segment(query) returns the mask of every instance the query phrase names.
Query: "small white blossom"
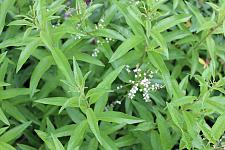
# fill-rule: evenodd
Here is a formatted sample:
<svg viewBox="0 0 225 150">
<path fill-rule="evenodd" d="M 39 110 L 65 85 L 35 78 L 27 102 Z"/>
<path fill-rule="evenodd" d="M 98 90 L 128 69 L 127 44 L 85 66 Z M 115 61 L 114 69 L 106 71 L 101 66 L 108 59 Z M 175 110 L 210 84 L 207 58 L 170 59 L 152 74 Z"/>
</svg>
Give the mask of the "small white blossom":
<svg viewBox="0 0 225 150">
<path fill-rule="evenodd" d="M 115 101 L 115 104 L 121 104 L 121 101 L 117 101 L 119 100 Z"/>
<path fill-rule="evenodd" d="M 129 80 L 129 84 L 130 83 L 133 85 L 129 92 L 128 93 L 128 98 L 133 99 L 138 91 L 140 91 L 142 93 L 143 99 L 145 102 L 149 102 L 151 101 L 149 93 L 150 91 L 154 91 L 159 89 L 163 87 L 163 86 L 158 83 L 152 83 L 151 80 L 154 76 L 153 75 L 155 72 L 152 71 L 142 72 L 141 68 L 139 68 L 138 66 L 133 70 L 134 74 L 135 80 Z M 126 68 L 128 68 L 130 69 L 127 65 Z"/>
<path fill-rule="evenodd" d="M 128 94 L 128 97 L 131 99 L 133 99 L 135 95 L 138 90 L 138 89 L 137 85 L 134 85 L 131 89 Z"/>
<path fill-rule="evenodd" d="M 131 72 L 130 67 L 129 65 L 126 65 L 125 68 L 128 73 L 130 73 Z"/>
<path fill-rule="evenodd" d="M 95 48 L 93 51 L 92 55 L 93 57 L 97 57 L 99 52 L 100 52 L 99 49 Z"/>
</svg>

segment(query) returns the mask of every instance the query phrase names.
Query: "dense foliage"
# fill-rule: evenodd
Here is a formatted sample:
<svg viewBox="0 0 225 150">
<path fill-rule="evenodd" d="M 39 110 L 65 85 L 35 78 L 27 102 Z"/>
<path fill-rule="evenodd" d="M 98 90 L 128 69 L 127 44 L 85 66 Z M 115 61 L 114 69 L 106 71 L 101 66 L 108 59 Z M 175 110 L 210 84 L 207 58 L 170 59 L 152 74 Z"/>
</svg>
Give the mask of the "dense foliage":
<svg viewBox="0 0 225 150">
<path fill-rule="evenodd" d="M 49 150 L 96 150 L 100 149 L 111 150 L 153 150 L 192 149 L 211 150 L 225 147 L 225 7 L 225 0 L 195 0 L 191 1 L 173 0 L 82 0 L 0 0 L 0 131 L 0 150 Z"/>
</svg>

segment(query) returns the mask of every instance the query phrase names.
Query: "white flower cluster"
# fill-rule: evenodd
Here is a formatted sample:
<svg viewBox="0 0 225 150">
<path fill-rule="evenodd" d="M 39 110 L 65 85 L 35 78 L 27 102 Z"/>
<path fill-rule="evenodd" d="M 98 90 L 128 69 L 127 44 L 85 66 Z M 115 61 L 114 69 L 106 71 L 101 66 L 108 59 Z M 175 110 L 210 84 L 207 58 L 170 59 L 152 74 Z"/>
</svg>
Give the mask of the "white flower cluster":
<svg viewBox="0 0 225 150">
<path fill-rule="evenodd" d="M 135 5 L 139 5 L 141 2 L 140 1 L 130 0 L 129 3 L 133 5 L 134 4 Z"/>
<path fill-rule="evenodd" d="M 114 41 L 114 39 L 110 38 L 105 38 L 107 44 L 108 43 L 111 41 Z"/>
<path fill-rule="evenodd" d="M 81 29 L 81 23 L 78 23 L 75 25 L 76 29 L 80 31 Z"/>
<path fill-rule="evenodd" d="M 99 49 L 95 48 L 93 51 L 92 55 L 93 57 L 97 57 L 99 52 L 100 52 Z"/>
<path fill-rule="evenodd" d="M 96 29 L 103 29 L 105 25 L 104 24 L 104 19 L 100 19 L 98 25 L 95 26 Z"/>
<path fill-rule="evenodd" d="M 121 85 L 119 86 L 117 86 L 117 90 L 122 89 L 124 87 Z"/>
<path fill-rule="evenodd" d="M 107 38 L 106 36 L 105 40 L 99 40 L 95 41 L 97 42 L 97 44 L 103 45 L 105 43 L 109 43 L 111 41 L 115 41 L 115 40 L 111 38 Z"/>
<path fill-rule="evenodd" d="M 129 92 L 128 95 L 129 98 L 132 99 L 134 98 L 136 93 L 137 93 L 138 89 L 138 84 L 137 84 L 133 85 L 133 86 Z"/>
<path fill-rule="evenodd" d="M 129 79 L 129 83 L 133 86 L 132 87 L 128 93 L 128 98 L 133 99 L 138 91 L 142 93 L 143 99 L 146 101 L 144 102 L 148 102 L 152 101 L 150 99 L 149 93 L 150 91 L 154 91 L 162 88 L 163 86 L 158 83 L 155 83 L 151 82 L 151 81 L 155 72 L 156 73 L 158 72 L 148 71 L 142 71 L 138 66 L 133 70 L 135 79 L 134 81 L 130 80 Z M 126 71 L 129 73 L 131 73 L 131 70 L 129 66 L 125 66 Z"/>
<path fill-rule="evenodd" d="M 74 38 L 75 40 L 79 39 L 77 40 L 81 39 L 81 36 L 80 35 L 76 35 Z"/>
<path fill-rule="evenodd" d="M 128 73 L 130 73 L 131 72 L 130 67 L 129 65 L 126 65 L 125 68 Z"/>
<path fill-rule="evenodd" d="M 105 110 L 106 111 L 111 111 L 109 110 L 113 109 L 113 107 L 117 104 L 121 105 L 122 102 L 118 100 L 114 101 L 110 104 L 106 105 Z"/>
</svg>

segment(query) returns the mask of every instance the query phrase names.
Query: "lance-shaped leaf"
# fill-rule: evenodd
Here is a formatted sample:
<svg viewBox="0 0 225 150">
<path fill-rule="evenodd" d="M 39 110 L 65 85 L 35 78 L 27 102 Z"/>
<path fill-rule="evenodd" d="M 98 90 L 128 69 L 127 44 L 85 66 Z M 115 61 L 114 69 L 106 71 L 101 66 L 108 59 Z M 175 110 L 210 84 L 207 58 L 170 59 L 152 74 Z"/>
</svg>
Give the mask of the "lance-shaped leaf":
<svg viewBox="0 0 225 150">
<path fill-rule="evenodd" d="M 103 81 L 98 84 L 97 88 L 106 88 L 106 89 L 110 87 L 113 82 L 117 77 L 120 73 L 124 67 L 125 66 L 121 66 L 117 68 L 107 75 L 103 80 Z"/>
<path fill-rule="evenodd" d="M 193 103 L 194 100 L 198 98 L 194 96 L 186 96 L 176 99 L 175 98 L 172 102 L 174 106 L 181 106 L 186 104 L 190 104 Z"/>
<path fill-rule="evenodd" d="M 167 91 L 170 97 L 172 97 L 173 93 L 173 89 L 171 80 L 169 71 L 164 61 L 160 55 L 161 54 L 159 54 L 155 52 L 150 52 L 148 53 L 149 61 L 158 69 L 159 69 L 162 75 L 164 83 L 165 83 Z"/>
<path fill-rule="evenodd" d="M 43 31 L 39 33 L 41 34 L 40 35 L 41 39 L 48 49 L 50 49 L 51 52 L 56 64 L 57 64 L 58 67 L 61 71 L 65 77 L 69 82 L 73 83 L 72 72 L 70 65 L 66 57 L 60 49 L 53 46 L 54 45 L 52 39 L 52 37 L 51 37 L 49 32 Z"/>
<path fill-rule="evenodd" d="M 62 144 L 58 139 L 57 136 L 56 138 L 54 134 L 51 134 L 52 139 L 55 147 L 55 150 L 65 150 Z"/>
<path fill-rule="evenodd" d="M 0 87 L 7 86 L 9 86 L 11 84 L 0 81 Z"/>
<path fill-rule="evenodd" d="M 99 36 L 104 37 L 111 38 L 119 40 L 124 41 L 125 39 L 121 34 L 113 30 L 109 29 L 99 29 L 91 33 L 92 34 L 95 36 Z"/>
<path fill-rule="evenodd" d="M 68 143 L 67 150 L 73 150 L 77 148 L 78 150 L 83 141 L 85 134 L 85 132 L 88 126 L 87 120 L 83 120 L 85 121 L 80 122 L 73 131 L 73 132 Z"/>
<path fill-rule="evenodd" d="M 125 66 L 121 66 L 110 73 L 103 79 L 103 81 L 98 84 L 97 88 L 110 89 L 111 85 L 113 82 L 117 77 L 120 73 L 124 67 Z M 100 112 L 104 110 L 106 104 L 108 99 L 108 93 L 106 93 L 99 98 L 101 99 L 98 99 L 95 105 L 95 112 L 98 111 Z M 95 99 L 94 101 L 96 101 Z"/>
<path fill-rule="evenodd" d="M 176 25 L 179 25 L 180 23 L 188 21 L 191 17 L 190 15 L 184 14 L 178 14 L 180 15 L 175 15 L 168 17 L 164 19 L 163 19 L 155 24 L 153 28 L 155 31 L 160 32 L 164 31 Z"/>
<path fill-rule="evenodd" d="M 97 113 L 97 119 L 100 120 L 110 122 L 120 123 L 133 124 L 143 122 L 144 120 L 131 116 L 128 115 L 121 112 L 111 111 L 107 111 L 105 112 Z"/>
<path fill-rule="evenodd" d="M 215 139 L 215 140 L 219 140 L 219 139 L 223 134 L 225 130 L 224 121 L 225 123 L 225 113 L 223 114 L 222 115 L 218 117 L 216 121 L 212 127 L 211 133 L 212 135 Z"/>
<path fill-rule="evenodd" d="M 4 150 L 17 150 L 12 146 L 10 145 L 5 142 L 0 141 L 1 149 Z"/>
<path fill-rule="evenodd" d="M 74 57 L 73 58 L 73 71 L 75 82 L 78 87 L 83 87 L 84 85 L 84 78 L 79 66 Z"/>
<path fill-rule="evenodd" d="M 9 121 L 8 120 L 1 108 L 0 109 L 0 120 L 5 123 L 5 124 L 10 125 Z"/>
<path fill-rule="evenodd" d="M 44 57 L 43 60 L 42 58 L 32 73 L 30 81 L 30 93 L 31 97 L 33 96 L 40 80 L 44 73 L 50 68 L 53 63 L 53 61 L 54 61 L 52 56 L 46 56 L 48 57 Z"/>
<path fill-rule="evenodd" d="M 71 98 L 63 97 L 57 97 L 45 98 L 37 100 L 34 102 L 45 104 L 59 106 L 63 106 L 64 108 L 69 107 L 79 107 L 83 106 L 84 108 L 84 103 L 83 101 L 78 98 L 80 97 L 75 96 Z"/>
<path fill-rule="evenodd" d="M 150 32 L 151 37 L 158 43 L 162 50 L 162 51 L 163 52 L 159 51 L 160 54 L 160 52 L 168 58 L 169 58 L 169 54 L 167 46 L 166 41 L 163 37 L 158 30 L 154 29 L 153 28 Z"/>
<path fill-rule="evenodd" d="M 26 47 L 23 49 L 19 57 L 19 59 L 17 63 L 16 73 L 17 72 L 21 69 L 21 68 L 23 65 L 27 60 L 30 56 L 36 49 L 40 43 L 40 39 L 38 38 L 34 40 L 30 43 L 27 43 Z"/>
<path fill-rule="evenodd" d="M 0 36 L 1 34 L 5 24 L 5 20 L 7 13 L 14 4 L 15 2 L 15 0 L 5 0 L 1 2 L 0 9 Z"/>
<path fill-rule="evenodd" d="M 24 130 L 32 123 L 30 122 L 26 122 L 13 128 L 6 132 L 1 136 L 0 137 L 0 141 L 3 142 L 9 142 L 16 139 L 22 135 Z"/>
<path fill-rule="evenodd" d="M 111 57 L 109 61 L 110 63 L 118 59 L 124 55 L 130 50 L 136 46 L 143 41 L 143 38 L 139 36 L 133 36 L 123 42 L 116 50 Z"/>
<path fill-rule="evenodd" d="M 28 95 L 30 91 L 28 88 L 14 88 L 10 89 L 4 90 L 0 92 L 0 98 L 1 100 L 5 99 L 9 99 L 17 96 L 24 95 Z"/>
<path fill-rule="evenodd" d="M 111 146 L 111 144 L 106 141 L 102 136 L 99 129 L 98 125 L 98 121 L 96 117 L 96 116 L 91 108 L 88 108 L 86 111 L 87 119 L 89 126 L 91 130 L 99 142 L 105 149 L 110 150 L 115 150 L 115 148 Z"/>
</svg>

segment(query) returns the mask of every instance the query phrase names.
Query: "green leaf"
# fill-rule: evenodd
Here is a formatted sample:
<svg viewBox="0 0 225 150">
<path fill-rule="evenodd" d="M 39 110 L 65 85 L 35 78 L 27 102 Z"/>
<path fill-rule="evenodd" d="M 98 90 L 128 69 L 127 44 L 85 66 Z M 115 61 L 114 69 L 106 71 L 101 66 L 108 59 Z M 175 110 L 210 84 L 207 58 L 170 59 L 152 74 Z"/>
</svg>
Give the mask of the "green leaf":
<svg viewBox="0 0 225 150">
<path fill-rule="evenodd" d="M 97 142 L 96 138 L 92 138 L 89 143 L 88 146 L 87 150 L 98 150 L 98 140 Z"/>
<path fill-rule="evenodd" d="M 191 17 L 190 15 L 184 14 L 180 14 L 178 15 L 174 15 L 161 20 L 162 21 L 157 22 L 153 27 L 154 30 L 158 32 L 161 32 L 166 30 L 170 28 L 183 22 L 184 22 L 188 21 Z"/>
<path fill-rule="evenodd" d="M 22 144 L 18 144 L 18 147 L 22 150 L 37 150 L 35 148 L 27 145 Z"/>
<path fill-rule="evenodd" d="M 32 123 L 30 122 L 26 122 L 13 128 L 6 132 L 1 136 L 0 137 L 0 141 L 3 142 L 9 142 L 16 139 L 22 135 L 24 130 Z"/>
<path fill-rule="evenodd" d="M 17 72 L 21 69 L 22 66 L 27 60 L 30 56 L 36 49 L 40 43 L 39 37 L 38 39 L 34 40 L 30 43 L 28 43 L 24 49 L 22 51 L 19 57 L 19 59 L 17 63 L 16 73 Z"/>
<path fill-rule="evenodd" d="M 206 138 L 212 143 L 213 143 L 217 142 L 213 139 L 212 133 L 211 135 L 212 131 L 212 130 L 205 121 L 203 122 L 198 123 L 198 125 Z"/>
<path fill-rule="evenodd" d="M 98 101 L 101 97 L 102 96 L 106 93 L 110 92 L 112 91 L 102 88 L 93 88 L 89 90 L 86 95 L 87 99 L 89 96 L 90 100 L 89 98 L 89 104 L 92 104 Z"/>
<path fill-rule="evenodd" d="M 0 56 L 0 65 L 6 57 L 7 53 L 8 52 L 3 52 L 5 53 L 1 53 Z"/>
<path fill-rule="evenodd" d="M 182 129 L 182 120 L 181 120 L 179 111 L 172 105 L 174 104 L 168 103 L 167 102 L 167 106 L 170 114 L 174 123 L 181 129 Z"/>
<path fill-rule="evenodd" d="M 171 80 L 169 71 L 166 66 L 166 65 L 163 60 L 161 56 L 159 56 L 161 55 L 155 52 L 150 52 L 148 53 L 149 61 L 158 69 L 159 69 L 162 75 L 164 83 L 166 84 L 166 88 L 168 93 L 171 98 L 173 94 L 173 89 Z"/>
<path fill-rule="evenodd" d="M 215 79 L 215 75 L 216 71 L 215 73 L 216 69 L 216 60 L 215 53 L 216 55 L 215 43 L 212 37 L 210 36 L 209 35 L 206 39 L 207 49 L 211 58 L 212 66 L 212 75 Z"/>
<path fill-rule="evenodd" d="M 103 145 L 104 142 L 102 137 L 101 136 L 100 131 L 98 125 L 98 121 L 92 109 L 90 108 L 89 107 L 86 111 L 87 120 L 90 128 L 93 133 L 101 145 Z"/>
<path fill-rule="evenodd" d="M 39 82 L 44 73 L 50 68 L 53 63 L 53 59 L 52 56 L 46 56 L 48 57 L 44 57 L 43 60 L 42 58 L 32 73 L 30 81 L 30 94 L 31 98 L 33 96 L 35 92 Z"/>
<path fill-rule="evenodd" d="M 11 84 L 0 81 L 0 87 L 7 86 L 9 86 Z"/>
<path fill-rule="evenodd" d="M 68 143 L 68 145 L 67 150 L 74 150 L 76 147 L 78 150 L 83 141 L 84 140 L 85 132 L 88 126 L 88 124 L 86 120 L 83 121 L 77 125 L 72 134 Z"/>
<path fill-rule="evenodd" d="M 173 145 L 172 144 L 172 138 L 169 131 L 169 127 L 166 121 L 160 113 L 156 113 L 157 118 L 156 120 L 158 127 L 158 128 L 160 135 L 160 140 L 162 144 L 162 146 L 164 150 L 171 149 Z M 170 140 L 168 140 L 169 138 Z"/>
<path fill-rule="evenodd" d="M 110 87 L 113 82 L 117 77 L 120 73 L 124 67 L 125 66 L 121 66 L 117 68 L 108 74 L 103 80 L 103 81 L 98 84 L 97 88 L 101 88 L 106 89 L 110 88 Z"/>
<path fill-rule="evenodd" d="M 222 115 L 218 117 L 216 121 L 212 127 L 211 133 L 215 140 L 219 140 L 220 137 L 224 134 L 225 128 L 224 124 L 225 120 L 225 113 L 223 114 Z"/>
<path fill-rule="evenodd" d="M 9 127 L 3 127 L 1 128 L 0 129 L 0 135 L 4 133 Z"/>
<path fill-rule="evenodd" d="M 84 53 L 76 52 L 76 55 L 74 56 L 76 60 L 84 61 L 85 62 L 96 65 L 104 67 L 105 66 L 101 61 L 96 58 Z"/>
<path fill-rule="evenodd" d="M 17 150 L 12 146 L 10 145 L 5 142 L 0 141 L 0 146 L 1 144 L 0 150 Z"/>
<path fill-rule="evenodd" d="M 0 7 L 0 36 L 2 32 L 5 25 L 5 21 L 7 13 L 14 4 L 15 2 L 15 0 L 4 0 L 6 1 L 2 1 Z"/>
<path fill-rule="evenodd" d="M 116 145 L 119 147 L 123 147 L 130 146 L 137 142 L 137 139 L 133 136 L 128 134 L 128 135 L 123 136 L 117 139 L 116 141 Z"/>
<path fill-rule="evenodd" d="M 58 106 L 71 107 L 79 107 L 85 105 L 81 102 L 83 101 L 80 101 L 78 97 L 74 96 L 76 97 L 69 98 L 63 97 L 57 97 L 45 98 L 34 101 L 37 103 L 40 103 L 45 104 Z M 66 106 L 63 105 L 66 104 Z"/>
<path fill-rule="evenodd" d="M 53 144 L 52 138 L 48 136 L 45 132 L 39 130 L 35 130 L 35 131 L 37 134 L 44 142 L 49 149 L 55 149 L 55 146 Z"/>
<path fill-rule="evenodd" d="M 195 96 L 186 96 L 176 99 L 175 98 L 172 102 L 174 106 L 181 106 L 186 104 L 190 104 L 193 103 L 194 100 L 197 99 Z"/>
<path fill-rule="evenodd" d="M 1 108 L 0 109 L 0 120 L 5 123 L 5 124 L 10 125 L 9 121 L 8 120 Z"/>
<path fill-rule="evenodd" d="M 31 26 L 31 27 L 35 25 L 30 22 L 24 19 L 21 20 L 15 20 L 9 23 L 8 26 L 16 25 L 23 26 Z"/>
<path fill-rule="evenodd" d="M 97 116 L 96 116 L 98 120 L 100 120 L 108 122 L 122 123 L 131 124 L 139 123 L 144 121 L 144 120 L 131 116 L 128 115 L 120 112 L 112 111 L 107 111 L 105 112 L 97 113 Z"/>
<path fill-rule="evenodd" d="M 28 88 L 10 88 L 12 89 L 8 89 L 0 92 L 0 100 L 9 99 L 17 96 L 24 95 L 28 95 L 30 91 Z"/>
<path fill-rule="evenodd" d="M 142 122 L 144 123 L 140 123 L 132 130 L 137 131 L 142 131 L 147 132 L 145 131 L 154 130 L 152 129 L 156 128 L 154 123 L 152 122 Z"/>
<path fill-rule="evenodd" d="M 125 40 L 116 50 L 111 57 L 109 61 L 109 63 L 111 63 L 116 60 L 123 56 L 124 55 L 130 50 L 136 46 L 143 41 L 143 38 L 139 36 L 134 36 L 130 37 L 131 38 Z"/>
<path fill-rule="evenodd" d="M 141 118 L 142 118 L 148 121 L 153 121 L 154 119 L 151 113 L 152 112 L 148 112 L 150 111 L 144 106 L 140 103 L 136 101 L 133 100 L 132 102 L 135 107 L 137 110 Z"/>
<path fill-rule="evenodd" d="M 199 60 L 199 54 L 198 49 L 192 49 L 191 51 L 192 59 L 190 60 L 191 64 L 191 77 L 193 77 L 198 68 Z"/>
<path fill-rule="evenodd" d="M 103 80 L 103 81 L 98 84 L 97 88 L 103 88 L 108 90 L 109 88 L 110 90 L 111 85 L 113 82 L 117 77 L 120 73 L 124 67 L 125 66 L 120 66 L 120 67 L 109 73 Z M 94 110 L 96 111 L 94 112 L 102 112 L 104 109 L 107 103 L 108 97 L 108 93 L 105 93 L 105 94 L 101 96 L 99 100 L 96 102 Z"/>
<path fill-rule="evenodd" d="M 151 132 L 151 139 L 150 137 L 152 148 L 153 146 L 153 150 L 155 150 L 162 149 L 162 145 L 160 139 L 159 133 L 157 131 L 153 130 Z"/>
<path fill-rule="evenodd" d="M 153 28 L 150 32 L 150 34 L 155 41 L 159 44 L 162 49 L 162 54 L 164 55 L 168 58 L 169 58 L 169 54 L 166 42 L 163 37 L 158 30 L 154 29 Z"/>
<path fill-rule="evenodd" d="M 109 29 L 99 29 L 91 33 L 92 34 L 95 36 L 105 37 L 109 38 L 116 39 L 123 41 L 125 41 L 125 38 L 119 33 L 113 30 Z"/>
<path fill-rule="evenodd" d="M 98 125 L 98 121 L 96 117 L 96 116 L 91 108 L 88 108 L 86 111 L 87 120 L 90 128 L 93 133 L 99 142 L 105 149 L 110 150 L 114 150 L 114 149 L 110 144 L 106 142 L 104 138 L 102 136 L 99 129 Z"/>
<path fill-rule="evenodd" d="M 84 85 L 84 78 L 81 71 L 79 66 L 74 57 L 73 58 L 73 71 L 75 82 L 78 87 L 83 87 Z"/>
<path fill-rule="evenodd" d="M 129 3 L 122 3 L 121 1 L 113 0 L 112 0 L 113 4 L 117 5 L 116 6 L 123 15 L 125 17 L 126 21 L 126 22 L 135 34 L 136 35 L 142 35 L 140 36 L 144 37 L 144 33 L 143 29 L 141 25 L 132 15 L 133 14 L 130 14 L 127 8 L 129 7 L 128 4 Z"/>
<path fill-rule="evenodd" d="M 218 20 L 218 22 L 220 22 L 224 20 L 225 14 L 225 2 L 223 1 L 221 1 L 221 5 L 219 9 Z"/>
<path fill-rule="evenodd" d="M 58 67 L 62 72 L 65 77 L 69 82 L 73 83 L 72 72 L 70 65 L 66 57 L 60 49 L 53 46 L 54 45 L 52 39 L 52 38 L 48 32 L 41 31 L 40 34 L 41 39 L 43 42 L 51 52 L 56 64 L 57 64 Z"/>
<path fill-rule="evenodd" d="M 52 137 L 55 148 L 55 150 L 65 150 L 61 142 L 59 141 L 57 137 L 55 137 L 52 133 L 51 136 Z"/>
<path fill-rule="evenodd" d="M 4 101 L 2 105 L 2 108 L 4 108 L 5 112 L 12 116 L 13 117 L 17 120 L 23 123 L 27 121 L 27 120 L 24 115 L 24 114 L 21 113 L 21 111 L 19 111 L 19 109 L 15 106 L 8 102 L 6 102 Z"/>
</svg>

